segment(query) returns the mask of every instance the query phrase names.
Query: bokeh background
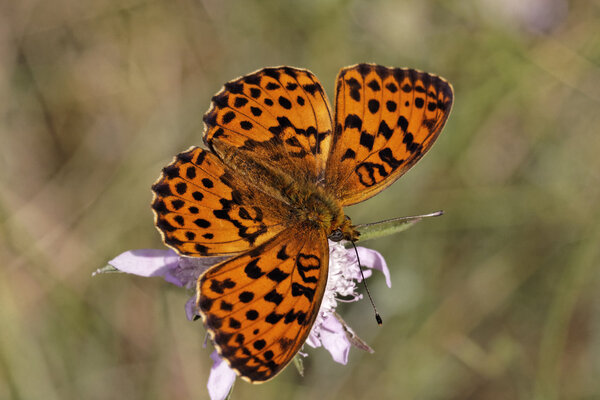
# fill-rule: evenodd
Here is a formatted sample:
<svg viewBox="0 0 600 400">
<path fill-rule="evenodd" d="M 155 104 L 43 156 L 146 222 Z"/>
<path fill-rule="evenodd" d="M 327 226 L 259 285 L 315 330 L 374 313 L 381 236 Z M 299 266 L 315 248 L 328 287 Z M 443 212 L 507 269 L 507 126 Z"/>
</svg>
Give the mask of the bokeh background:
<svg viewBox="0 0 600 400">
<path fill-rule="evenodd" d="M 237 382 L 232 399 L 600 399 L 600 112 L 600 3 L 587 0 L 357 1 L 77 0 L 0 1 L 0 399 L 205 399 L 211 348 L 202 348 L 205 334 L 200 322 L 187 322 L 182 308 L 189 294 L 160 280 L 113 274 L 91 277 L 91 273 L 125 249 L 163 248 L 150 211 L 150 186 L 175 154 L 201 142 L 202 118 L 212 96 L 224 82 L 261 67 L 285 64 L 310 69 L 320 78 L 331 99 L 335 76 L 342 66 L 362 62 L 417 68 L 444 76 L 455 85 L 456 103 L 445 130 L 430 153 L 399 181 L 382 194 L 347 211 L 356 224 L 443 209 L 445 216 L 428 220 L 401 234 L 364 243 L 384 254 L 392 272 L 393 289 L 386 289 L 382 275 L 370 279 L 370 287 L 385 324 L 377 328 L 367 301 L 345 306 L 341 313 L 360 336 L 376 350 L 372 355 L 353 348 L 348 366 L 336 365 L 324 350 L 309 350 L 304 379 L 292 367 L 264 386 Z"/>
</svg>

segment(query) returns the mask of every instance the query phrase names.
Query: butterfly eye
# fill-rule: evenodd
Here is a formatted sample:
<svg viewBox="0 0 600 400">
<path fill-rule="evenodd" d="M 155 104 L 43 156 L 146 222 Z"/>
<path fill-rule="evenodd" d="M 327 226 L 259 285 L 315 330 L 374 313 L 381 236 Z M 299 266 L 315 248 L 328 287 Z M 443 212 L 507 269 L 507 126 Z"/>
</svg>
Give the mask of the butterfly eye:
<svg viewBox="0 0 600 400">
<path fill-rule="evenodd" d="M 337 242 L 341 241 L 344 237 L 343 232 L 339 229 L 335 229 L 328 237 L 329 239 L 335 242 Z"/>
</svg>

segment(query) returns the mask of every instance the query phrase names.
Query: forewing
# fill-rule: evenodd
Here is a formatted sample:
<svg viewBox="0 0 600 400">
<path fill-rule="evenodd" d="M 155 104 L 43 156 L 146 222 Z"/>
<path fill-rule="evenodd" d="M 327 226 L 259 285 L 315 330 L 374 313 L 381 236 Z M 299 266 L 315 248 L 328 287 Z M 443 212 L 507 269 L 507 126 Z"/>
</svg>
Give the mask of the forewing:
<svg viewBox="0 0 600 400">
<path fill-rule="evenodd" d="M 327 281 L 328 261 L 328 245 L 326 235 L 319 231 L 293 227 L 268 242 L 250 251 L 209 269 L 198 281 L 198 303 L 201 316 L 219 353 L 243 379 L 253 382 L 261 382 L 271 379 L 287 365 L 305 342 L 319 309 Z"/>
<path fill-rule="evenodd" d="M 309 71 L 290 67 L 276 67 L 263 69 L 230 82 L 212 99 L 212 105 L 204 118 L 206 128 L 204 139 L 207 145 L 223 158 L 230 148 L 247 152 L 257 159 L 274 162 L 284 166 L 292 176 L 312 176 L 316 178 L 324 169 L 332 134 L 331 114 L 329 104 L 321 85 L 315 76 Z"/>
<path fill-rule="evenodd" d="M 440 133 L 449 115 L 453 99 L 453 91 L 451 85 L 441 77 L 410 69 L 390 68 L 369 64 L 359 64 L 341 70 L 337 78 L 336 93 L 335 131 L 331 150 L 326 169 L 326 184 L 331 187 L 343 205 L 350 205 L 371 197 L 388 186 L 401 176 L 428 151 Z"/>
<path fill-rule="evenodd" d="M 243 252 L 263 243 L 277 234 L 284 228 L 284 224 L 279 220 L 277 211 L 283 207 L 273 199 L 265 200 L 263 192 L 254 191 L 238 178 L 213 154 L 200 148 L 196 147 L 178 155 L 170 165 L 164 168 L 161 177 L 152 187 L 155 194 L 152 205 L 155 215 L 155 223 L 162 235 L 164 242 L 182 255 L 193 256 L 222 255 Z"/>
</svg>

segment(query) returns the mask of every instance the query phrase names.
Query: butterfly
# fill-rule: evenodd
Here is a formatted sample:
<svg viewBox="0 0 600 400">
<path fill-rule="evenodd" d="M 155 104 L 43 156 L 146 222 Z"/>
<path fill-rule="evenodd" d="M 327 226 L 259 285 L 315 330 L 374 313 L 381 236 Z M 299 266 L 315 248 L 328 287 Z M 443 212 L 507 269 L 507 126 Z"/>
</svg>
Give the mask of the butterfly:
<svg viewBox="0 0 600 400">
<path fill-rule="evenodd" d="M 303 345 L 318 314 L 328 278 L 328 239 L 356 241 L 359 235 L 342 208 L 363 201 L 382 191 L 402 175 L 424 155 L 439 135 L 449 115 L 453 100 L 453 87 L 441 77 L 411 69 L 391 68 L 370 64 L 358 64 L 342 69 L 338 74 L 335 91 L 335 113 L 333 118 L 327 97 L 320 83 L 310 71 L 286 66 L 262 69 L 227 83 L 212 99 L 212 105 L 204 117 L 205 128 L 203 138 L 207 149 L 193 147 L 175 157 L 153 186 L 155 223 L 165 243 L 181 255 L 190 257 L 232 256 L 207 270 L 197 281 L 197 301 L 198 311 L 218 352 L 243 379 L 256 383 L 271 379 L 288 364 Z"/>
</svg>

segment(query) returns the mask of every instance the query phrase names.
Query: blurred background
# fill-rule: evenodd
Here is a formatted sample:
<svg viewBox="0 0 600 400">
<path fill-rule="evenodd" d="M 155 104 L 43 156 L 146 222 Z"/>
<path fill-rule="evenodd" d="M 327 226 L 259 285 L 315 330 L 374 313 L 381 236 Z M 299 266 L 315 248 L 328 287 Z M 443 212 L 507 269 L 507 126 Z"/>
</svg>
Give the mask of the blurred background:
<svg viewBox="0 0 600 400">
<path fill-rule="evenodd" d="M 150 186 L 175 154 L 201 142 L 202 118 L 212 96 L 227 81 L 262 67 L 285 64 L 310 69 L 319 77 L 331 99 L 338 69 L 361 61 L 416 68 L 444 76 L 455 86 L 455 109 L 436 145 L 411 171 L 381 195 L 347 210 L 356 224 L 444 209 L 445 216 L 428 220 L 401 234 L 364 243 L 384 254 L 392 273 L 392 288 L 388 290 L 381 274 L 370 279 L 370 288 L 385 324 L 378 328 L 367 301 L 351 304 L 340 311 L 352 328 L 376 350 L 372 355 L 353 348 L 348 366 L 336 365 L 326 351 L 309 349 L 304 379 L 292 367 L 264 386 L 237 382 L 232 399 L 600 399 L 600 131 L 600 5 L 598 1 L 537 0 L 401 1 L 384 0 L 262 1 L 176 0 L 12 1 L 0 2 L 0 304 L 0 399 L 206 399 L 211 347 L 202 348 L 205 335 L 201 322 L 187 322 L 183 308 L 189 294 L 161 280 L 114 274 L 91 277 L 91 273 L 119 253 L 131 249 L 163 247 L 152 220 Z"/>
</svg>

